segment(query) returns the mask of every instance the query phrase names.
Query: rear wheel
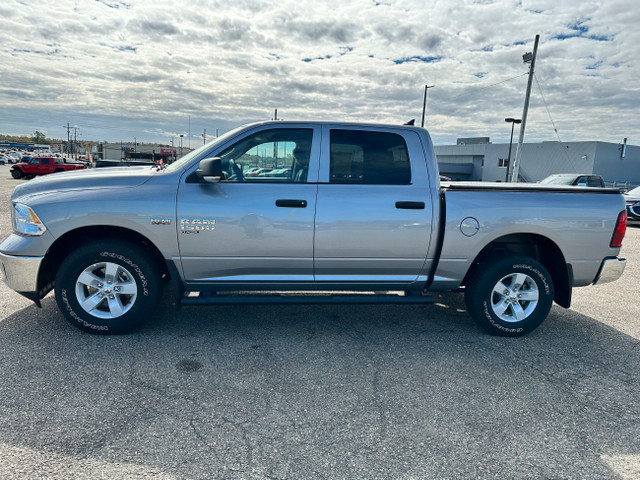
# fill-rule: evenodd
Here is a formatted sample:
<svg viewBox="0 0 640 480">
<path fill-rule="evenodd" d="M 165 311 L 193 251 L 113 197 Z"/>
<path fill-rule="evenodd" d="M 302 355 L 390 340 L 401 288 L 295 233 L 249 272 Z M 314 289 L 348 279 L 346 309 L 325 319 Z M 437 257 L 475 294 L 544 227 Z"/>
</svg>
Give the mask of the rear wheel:
<svg viewBox="0 0 640 480">
<path fill-rule="evenodd" d="M 480 326 L 491 334 L 503 336 L 520 336 L 531 332 L 541 324 L 549 313 L 554 297 L 553 285 L 550 274 L 541 263 L 529 257 L 513 256 L 501 259 L 492 258 L 483 265 L 479 266 L 471 276 L 466 287 L 465 298 L 468 312 Z"/>
<path fill-rule="evenodd" d="M 60 309 L 70 323 L 84 331 L 96 334 L 115 334 L 129 332 L 139 327 L 151 314 L 160 296 L 161 284 L 159 270 L 148 253 L 140 246 L 127 242 L 115 240 L 92 242 L 76 250 L 63 261 L 56 276 L 56 300 Z"/>
</svg>

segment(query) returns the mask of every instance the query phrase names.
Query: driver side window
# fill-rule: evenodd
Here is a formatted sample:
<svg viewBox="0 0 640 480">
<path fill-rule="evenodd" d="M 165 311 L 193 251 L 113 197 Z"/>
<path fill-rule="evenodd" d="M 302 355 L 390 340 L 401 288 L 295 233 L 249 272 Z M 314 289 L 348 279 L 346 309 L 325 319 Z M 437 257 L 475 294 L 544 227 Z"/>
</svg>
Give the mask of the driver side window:
<svg viewBox="0 0 640 480">
<path fill-rule="evenodd" d="M 297 182 L 307 182 L 307 177 L 313 131 L 312 129 L 287 128 L 278 128 L 259 132 L 245 138 L 218 154 L 222 161 L 222 168 L 224 177 L 222 181 L 228 182 L 280 183 Z"/>
</svg>

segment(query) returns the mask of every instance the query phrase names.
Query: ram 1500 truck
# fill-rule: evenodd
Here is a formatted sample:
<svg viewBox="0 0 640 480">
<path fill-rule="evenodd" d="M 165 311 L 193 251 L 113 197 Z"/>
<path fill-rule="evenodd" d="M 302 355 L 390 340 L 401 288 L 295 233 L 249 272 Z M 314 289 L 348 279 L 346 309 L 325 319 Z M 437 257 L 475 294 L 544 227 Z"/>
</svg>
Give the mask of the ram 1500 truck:
<svg viewBox="0 0 640 480">
<path fill-rule="evenodd" d="M 441 183 L 429 133 L 419 127 L 345 123 L 279 122 L 257 123 L 236 129 L 167 166 L 95 169 L 40 178 L 16 187 L 10 200 L 14 232 L 0 244 L 0 260 L 7 285 L 37 303 L 53 288 L 59 308 L 72 324 L 88 332 L 102 334 L 130 332 L 150 316 L 160 296 L 164 278 L 170 278 L 177 305 L 249 303 L 433 303 L 431 292 L 464 290 L 468 313 L 486 330 L 496 335 L 517 336 L 534 330 L 546 318 L 553 301 L 568 309 L 573 288 L 612 281 L 622 274 L 626 261 L 618 256 L 626 227 L 625 201 L 617 189 L 515 184 Z"/>
<path fill-rule="evenodd" d="M 29 158 L 28 162 L 23 162 L 15 164 L 11 167 L 11 176 L 16 179 L 26 178 L 30 179 L 36 176 L 68 171 L 83 169 L 85 168 L 84 164 L 78 163 L 65 163 L 62 158 L 49 156 L 38 156 Z"/>
</svg>

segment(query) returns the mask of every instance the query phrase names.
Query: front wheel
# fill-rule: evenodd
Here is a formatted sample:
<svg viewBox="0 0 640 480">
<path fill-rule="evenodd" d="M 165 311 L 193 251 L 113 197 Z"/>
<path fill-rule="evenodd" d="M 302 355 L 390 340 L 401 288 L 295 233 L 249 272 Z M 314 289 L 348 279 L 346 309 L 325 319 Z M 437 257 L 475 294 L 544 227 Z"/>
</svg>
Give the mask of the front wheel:
<svg viewBox="0 0 640 480">
<path fill-rule="evenodd" d="M 531 332 L 541 324 L 549 313 L 554 296 L 552 279 L 546 268 L 539 262 L 529 257 L 511 256 L 498 260 L 494 258 L 478 268 L 471 276 L 466 287 L 465 300 L 468 312 L 481 327 L 492 334 L 502 336 L 520 336 Z"/>
<path fill-rule="evenodd" d="M 137 328 L 150 316 L 160 297 L 161 283 L 159 270 L 151 257 L 142 247 L 128 242 L 114 240 L 112 241 L 95 241 L 77 249 L 64 260 L 57 272 L 55 290 L 56 300 L 60 309 L 70 323 L 84 331 L 96 334 L 116 334 L 129 332 Z"/>
<path fill-rule="evenodd" d="M 15 179 L 21 179 L 23 175 L 21 170 L 17 169 L 12 169 L 11 172 L 12 177 Z"/>
</svg>

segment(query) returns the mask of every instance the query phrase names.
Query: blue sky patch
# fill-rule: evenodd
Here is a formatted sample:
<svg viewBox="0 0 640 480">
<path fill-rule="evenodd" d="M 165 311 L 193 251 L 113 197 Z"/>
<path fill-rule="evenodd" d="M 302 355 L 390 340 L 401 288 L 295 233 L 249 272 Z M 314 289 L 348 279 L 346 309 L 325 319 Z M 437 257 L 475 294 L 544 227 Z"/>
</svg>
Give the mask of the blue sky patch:
<svg viewBox="0 0 640 480">
<path fill-rule="evenodd" d="M 422 62 L 425 63 L 433 63 L 442 60 L 442 56 L 425 57 L 419 56 L 414 56 L 410 57 L 401 59 L 393 60 L 395 64 L 414 63 Z"/>
</svg>

